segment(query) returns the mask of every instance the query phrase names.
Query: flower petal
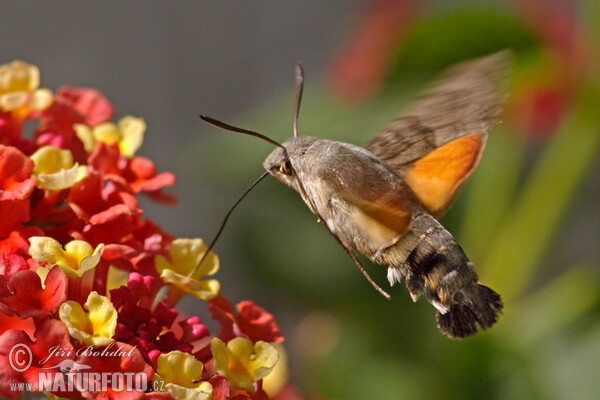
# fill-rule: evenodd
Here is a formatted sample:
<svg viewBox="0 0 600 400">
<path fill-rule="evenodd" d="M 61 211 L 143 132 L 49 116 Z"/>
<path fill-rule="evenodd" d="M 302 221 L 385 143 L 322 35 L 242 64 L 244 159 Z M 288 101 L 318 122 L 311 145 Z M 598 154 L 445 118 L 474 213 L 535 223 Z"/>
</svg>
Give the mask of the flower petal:
<svg viewBox="0 0 600 400">
<path fill-rule="evenodd" d="M 207 300 L 215 298 L 218 294 L 220 289 L 220 285 L 219 281 L 213 279 L 209 280 L 203 280 L 197 281 L 189 277 L 178 274 L 168 269 L 166 269 L 161 272 L 161 277 L 165 282 L 170 283 L 176 286 L 180 289 L 194 296 L 200 300 Z"/>
<path fill-rule="evenodd" d="M 90 88 L 64 86 L 58 89 L 58 95 L 70 99 L 76 109 L 85 116 L 87 125 L 94 126 L 100 123 L 105 122 L 110 120 L 114 112 L 114 108 L 108 99 L 98 90 Z"/>
<path fill-rule="evenodd" d="M 35 180 L 30 177 L 34 166 L 32 160 L 16 148 L 9 146 L 0 145 L 0 200 L 21 199 L 27 199 L 35 187 Z"/>
<path fill-rule="evenodd" d="M 62 169 L 58 172 L 51 174 L 43 174 L 37 175 L 37 181 L 39 186 L 44 190 L 57 191 L 72 187 L 77 181 L 83 178 L 79 165 L 75 163 L 70 169 Z"/>
<path fill-rule="evenodd" d="M 214 359 L 214 366 L 218 373 L 226 377 L 233 386 L 245 389 L 251 392 L 255 391 L 253 383 L 265 377 L 275 366 L 279 358 L 278 352 L 274 345 L 261 341 L 253 345 L 251 341 L 242 337 L 236 337 L 226 344 L 218 338 L 211 339 L 211 349 Z"/>
<path fill-rule="evenodd" d="M 29 238 L 30 246 L 29 253 L 33 259 L 39 262 L 46 262 L 56 264 L 58 259 L 59 260 L 63 258 L 63 252 L 62 247 L 58 241 L 50 237 L 40 236 L 33 236 Z"/>
<path fill-rule="evenodd" d="M 0 66 L 0 92 L 12 92 L 19 91 L 30 92 L 34 90 L 39 86 L 40 80 L 40 73 L 37 66 L 18 60 L 16 60 Z"/>
<path fill-rule="evenodd" d="M 49 107 L 53 100 L 53 95 L 51 91 L 45 88 L 41 88 L 33 92 L 28 104 L 29 108 L 33 110 L 40 111 L 45 109 Z"/>
<path fill-rule="evenodd" d="M 109 298 L 100 295 L 94 291 L 90 293 L 84 307 L 89 311 L 88 315 L 92 325 L 94 334 L 106 338 L 112 338 L 115 332 L 117 321 L 117 312 L 114 307 Z"/>
<path fill-rule="evenodd" d="M 122 154 L 126 157 L 132 157 L 142 144 L 143 140 L 143 136 L 146 129 L 146 125 L 143 119 L 131 116 L 127 116 L 119 120 L 118 127 L 122 135 L 122 140 L 118 143 Z"/>
<path fill-rule="evenodd" d="M 46 285 L 43 289 L 40 278 L 35 272 L 28 270 L 18 272 L 12 275 L 7 284 L 5 293 L 0 296 L 0 304 L 5 306 L 0 308 L 4 313 L 16 313 L 20 318 L 37 317 L 43 317 L 55 312 L 59 309 L 59 307 L 66 299 L 67 278 L 63 272 L 57 267 L 51 270 L 45 279 Z"/>
<path fill-rule="evenodd" d="M 251 301 L 243 301 L 236 305 L 238 312 L 235 320 L 241 331 L 250 338 L 254 342 L 261 340 L 269 342 L 283 342 L 283 337 L 273 315 L 255 304 Z"/>
<path fill-rule="evenodd" d="M 107 297 L 99 295 L 96 291 L 90 293 L 84 306 L 88 310 L 87 314 L 79 303 L 72 301 L 68 301 L 62 304 L 59 311 L 59 317 L 67 327 L 70 335 L 88 345 L 99 346 L 104 346 L 114 341 L 113 337 L 115 334 L 117 323 L 117 312 L 113 305 Z"/>
<path fill-rule="evenodd" d="M 59 317 L 63 323 L 67 326 L 70 336 L 87 344 L 90 342 L 90 333 L 92 330 L 91 322 L 80 304 L 71 300 L 63 303 L 59 310 Z"/>
<path fill-rule="evenodd" d="M 58 172 L 63 169 L 67 169 L 73 167 L 73 158 L 72 153 L 68 150 L 58 148 L 54 146 L 44 146 L 40 148 L 30 157 L 34 164 L 33 172 L 36 174 L 52 174 Z"/>
<path fill-rule="evenodd" d="M 202 378 L 203 364 L 190 354 L 179 351 L 172 351 L 166 354 L 162 354 L 158 357 L 157 366 L 157 373 L 164 379 L 166 383 L 170 383 L 189 388 L 193 388 L 197 387 Z"/>
<path fill-rule="evenodd" d="M 188 388 L 174 384 L 169 383 L 164 386 L 168 391 L 170 395 L 174 398 L 178 400 L 209 400 L 213 398 L 213 388 L 211 384 L 206 381 L 202 381 L 197 388 Z"/>
</svg>

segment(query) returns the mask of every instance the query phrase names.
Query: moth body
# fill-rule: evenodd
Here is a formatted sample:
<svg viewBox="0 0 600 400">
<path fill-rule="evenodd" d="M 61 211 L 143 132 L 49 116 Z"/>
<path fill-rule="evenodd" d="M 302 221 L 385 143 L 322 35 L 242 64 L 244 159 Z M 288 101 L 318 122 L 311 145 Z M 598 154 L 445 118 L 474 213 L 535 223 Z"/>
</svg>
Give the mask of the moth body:
<svg viewBox="0 0 600 400">
<path fill-rule="evenodd" d="M 462 337 L 474 334 L 477 330 L 477 323 L 484 328 L 490 327 L 496 320 L 496 313 L 501 307 L 500 297 L 488 288 L 479 284 L 473 265 L 448 231 L 429 214 L 400 174 L 392 170 L 372 153 L 364 148 L 347 143 L 309 137 L 296 137 L 283 142 L 284 149 L 278 147 L 266 159 L 263 165 L 269 173 L 298 192 L 311 211 L 320 218 L 348 250 L 358 251 L 377 263 L 388 267 L 388 280 L 392 286 L 403 279 L 414 301 L 425 292 L 427 300 L 437 309 L 438 326 L 449 336 Z"/>
<path fill-rule="evenodd" d="M 298 191 L 309 208 L 325 222 L 332 233 L 336 235 L 344 245 L 360 252 L 371 258 L 379 251 L 397 242 L 407 229 L 413 212 L 417 211 L 418 207 L 410 190 L 398 176 L 366 149 L 347 143 L 309 137 L 290 138 L 283 144 L 287 152 L 280 148 L 276 149 L 268 156 L 263 164 L 266 170 L 279 180 Z"/>
</svg>

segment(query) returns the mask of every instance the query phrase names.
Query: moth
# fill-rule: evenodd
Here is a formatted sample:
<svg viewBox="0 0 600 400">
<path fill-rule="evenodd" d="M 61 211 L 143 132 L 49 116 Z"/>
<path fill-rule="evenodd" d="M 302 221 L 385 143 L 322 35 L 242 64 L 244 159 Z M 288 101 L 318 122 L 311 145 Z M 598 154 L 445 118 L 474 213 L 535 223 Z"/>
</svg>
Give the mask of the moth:
<svg viewBox="0 0 600 400">
<path fill-rule="evenodd" d="M 346 251 L 374 287 L 387 297 L 386 293 L 369 277 L 355 255 L 358 251 L 374 262 L 387 267 L 387 278 L 391 286 L 403 280 L 414 302 L 423 294 L 436 310 L 437 327 L 451 338 L 463 338 L 494 325 L 503 306 L 500 296 L 490 288 L 479 283 L 473 264 L 451 234 L 437 220 L 448 210 L 460 188 L 477 167 L 486 143 L 487 131 L 497 120 L 502 109 L 511 56 L 507 50 L 450 67 L 420 95 L 420 99 L 399 118 L 373 137 L 364 147 L 310 136 L 297 136 L 297 122 L 303 84 L 303 73 L 300 63 L 296 71 L 296 93 L 293 118 L 293 136 L 281 144 L 257 132 L 235 127 L 205 116 L 200 118 L 218 127 L 259 137 L 277 146 L 262 163 L 267 173 L 297 191 L 311 211 Z"/>
</svg>

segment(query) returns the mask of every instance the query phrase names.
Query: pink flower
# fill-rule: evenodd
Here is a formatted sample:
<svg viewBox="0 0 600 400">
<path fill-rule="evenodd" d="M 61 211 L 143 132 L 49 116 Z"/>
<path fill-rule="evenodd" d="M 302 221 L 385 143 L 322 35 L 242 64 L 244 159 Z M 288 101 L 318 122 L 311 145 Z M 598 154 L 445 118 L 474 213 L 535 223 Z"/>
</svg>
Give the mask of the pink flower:
<svg viewBox="0 0 600 400">
<path fill-rule="evenodd" d="M 417 10 L 417 3 L 412 0 L 377 0 L 372 2 L 360 22 L 353 38 L 332 63 L 328 72 L 329 82 L 334 92 L 344 99 L 350 101 L 358 102 L 366 100 L 378 90 L 391 64 L 393 52 L 403 34 L 411 25 Z"/>
</svg>

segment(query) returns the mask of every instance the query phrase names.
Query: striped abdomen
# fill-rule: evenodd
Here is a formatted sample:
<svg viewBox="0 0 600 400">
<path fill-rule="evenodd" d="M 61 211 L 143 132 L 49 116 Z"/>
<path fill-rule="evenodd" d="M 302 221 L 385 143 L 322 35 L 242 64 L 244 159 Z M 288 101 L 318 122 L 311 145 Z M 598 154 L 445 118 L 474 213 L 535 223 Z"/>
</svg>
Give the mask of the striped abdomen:
<svg viewBox="0 0 600 400">
<path fill-rule="evenodd" d="M 430 215 L 424 213 L 415 216 L 408 233 L 401 238 L 399 242 L 375 254 L 372 259 L 381 264 L 388 265 L 388 279 L 392 285 L 403 278 L 414 301 L 424 292 L 428 300 L 437 310 L 438 327 L 448 336 L 460 338 L 475 334 L 479 326 L 484 329 L 491 327 L 497 320 L 498 314 L 502 308 L 502 303 L 499 295 L 489 288 L 478 283 L 478 277 L 465 253 L 446 229 Z"/>
</svg>

